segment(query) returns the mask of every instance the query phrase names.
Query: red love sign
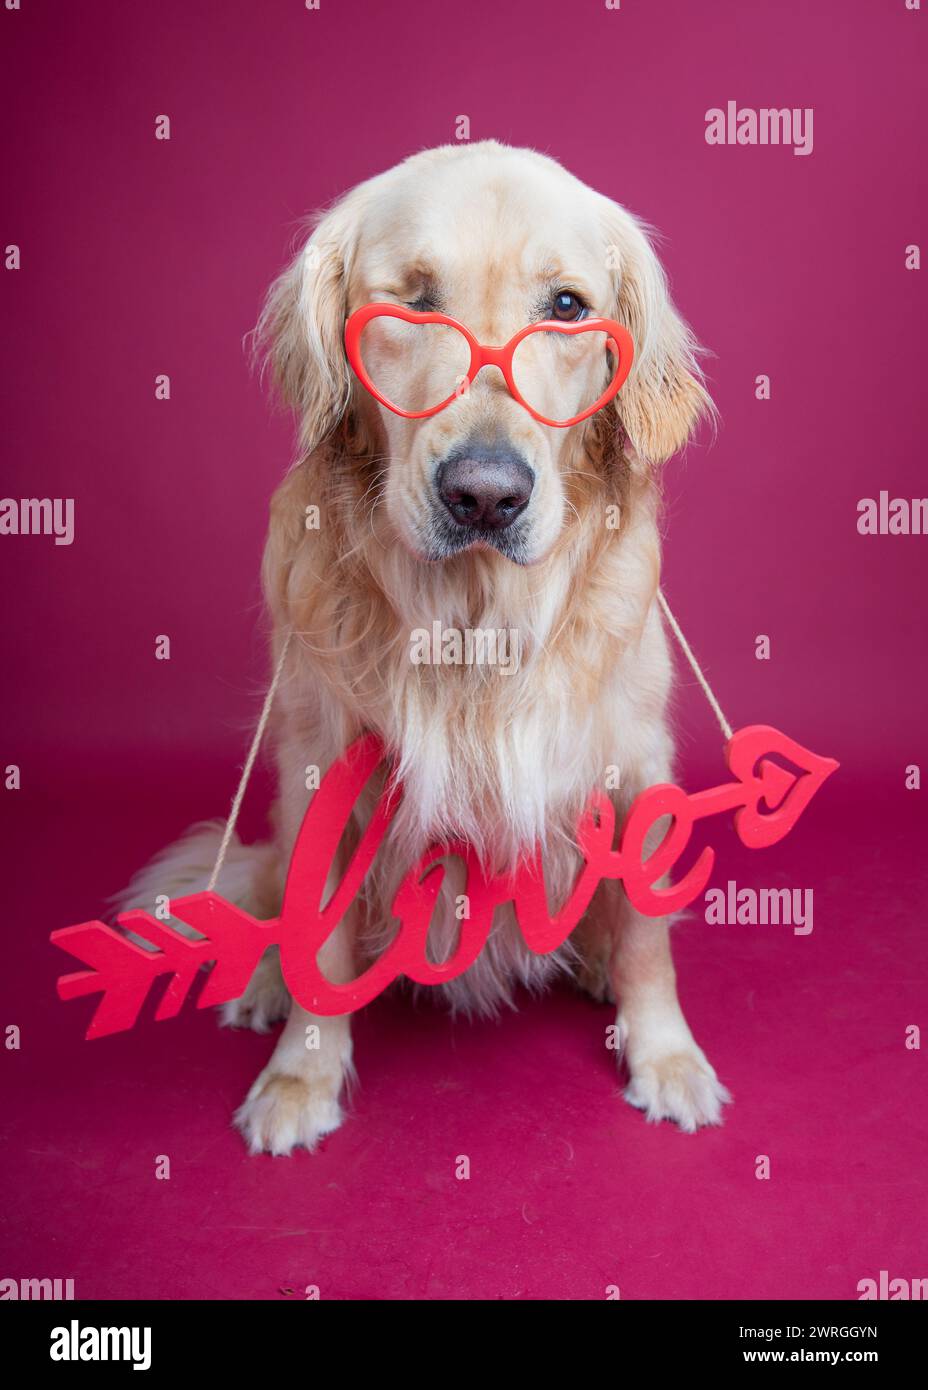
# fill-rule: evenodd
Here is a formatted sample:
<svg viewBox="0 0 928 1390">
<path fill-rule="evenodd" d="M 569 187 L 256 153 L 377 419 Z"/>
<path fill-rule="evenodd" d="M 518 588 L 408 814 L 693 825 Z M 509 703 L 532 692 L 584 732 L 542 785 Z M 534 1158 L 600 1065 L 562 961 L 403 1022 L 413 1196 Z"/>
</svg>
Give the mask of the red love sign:
<svg viewBox="0 0 928 1390">
<path fill-rule="evenodd" d="M 662 889 L 653 886 L 679 863 L 697 820 L 732 810 L 738 837 L 750 848 L 769 847 L 785 837 L 838 762 L 814 754 L 770 726 L 752 726 L 734 733 L 726 747 L 727 764 L 735 780 L 691 795 L 671 783 L 650 787 L 632 803 L 616 848 L 614 806 L 603 792 L 594 792 L 578 824 L 576 842 L 583 862 L 567 900 L 553 916 L 549 911 L 541 855 L 537 851 L 510 875 L 487 876 L 470 847 L 458 843 L 431 848 L 406 874 L 391 907 L 400 924 L 394 940 L 365 972 L 349 984 L 333 984 L 317 965 L 317 952 L 355 899 L 395 813 L 402 791 L 397 787 L 383 794 L 339 885 L 324 908 L 321 904 L 336 849 L 362 790 L 386 754 L 373 734 L 360 738 L 326 774 L 307 811 L 291 858 L 280 917 L 261 922 L 211 891 L 171 901 L 172 917 L 193 927 L 202 939 L 191 940 L 143 910 L 120 914 L 118 924 L 150 942 L 156 950 L 143 950 L 114 928 L 96 920 L 54 931 L 51 940 L 91 968 L 58 978 L 58 994 L 63 1000 L 103 992 L 86 1037 L 94 1038 L 132 1028 L 156 977 L 171 976 L 155 1018 L 172 1018 L 179 1012 L 202 965 L 212 966 L 197 1007 L 214 1006 L 242 995 L 266 947 L 278 943 L 284 977 L 292 996 L 310 1013 L 326 1016 L 353 1012 L 372 1000 L 401 974 L 421 984 L 437 985 L 465 972 L 483 949 L 496 907 L 511 900 L 528 947 L 540 955 L 556 949 L 574 930 L 602 879 L 621 880 L 631 903 L 645 915 L 660 916 L 682 909 L 704 891 L 713 870 L 715 851 L 707 846 L 681 880 Z M 426 938 L 449 855 L 464 860 L 470 916 L 461 923 L 457 949 L 450 959 L 437 965 L 427 959 Z M 671 818 L 659 843 L 646 855 L 644 850 L 657 821 Z M 791 762 L 798 772 L 770 760 L 772 756 Z"/>
</svg>

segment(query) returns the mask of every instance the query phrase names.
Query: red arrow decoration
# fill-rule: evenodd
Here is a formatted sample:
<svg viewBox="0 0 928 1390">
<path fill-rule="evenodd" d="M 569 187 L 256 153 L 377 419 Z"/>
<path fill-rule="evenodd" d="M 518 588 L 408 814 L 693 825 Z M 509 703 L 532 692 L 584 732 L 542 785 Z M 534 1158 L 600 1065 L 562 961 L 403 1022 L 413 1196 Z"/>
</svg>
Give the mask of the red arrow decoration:
<svg viewBox="0 0 928 1390">
<path fill-rule="evenodd" d="M 324 908 L 320 906 L 334 855 L 357 799 L 386 754 L 376 735 L 361 737 L 326 774 L 307 811 L 292 853 L 280 918 L 261 922 L 215 893 L 204 892 L 171 901 L 171 915 L 199 933 L 194 941 L 142 910 L 119 915 L 121 931 L 96 920 L 54 931 L 51 940 L 91 968 L 58 978 L 58 994 L 63 1000 L 103 992 L 86 1036 L 94 1038 L 132 1028 L 156 978 L 170 977 L 155 1016 L 159 1020 L 177 1015 L 203 965 L 212 967 L 197 1007 L 217 1005 L 242 995 L 266 947 L 278 943 L 285 982 L 295 999 L 311 1013 L 324 1016 L 353 1012 L 373 999 L 401 974 L 422 984 L 440 984 L 466 971 L 483 949 L 496 907 L 511 900 L 528 947 L 540 955 L 555 950 L 574 929 L 602 879 L 620 879 L 632 904 L 645 915 L 658 916 L 683 909 L 707 887 L 716 852 L 707 846 L 677 884 L 655 887 L 677 864 L 699 819 L 733 810 L 738 837 L 750 848 L 770 847 L 786 836 L 838 762 L 816 755 L 770 726 L 752 726 L 735 732 L 726 747 L 726 760 L 735 780 L 691 795 L 671 783 L 650 787 L 632 803 L 616 849 L 614 806 L 603 792 L 594 792 L 578 824 L 577 843 L 583 861 L 568 899 L 553 917 L 549 912 L 541 855 L 538 851 L 511 875 L 487 876 L 470 847 L 459 843 L 431 848 L 407 873 L 391 905 L 400 925 L 394 940 L 365 972 L 349 984 L 333 984 L 319 971 L 316 954 L 357 895 L 399 804 L 401 788 L 383 794 L 339 885 Z M 465 861 L 470 915 L 461 925 L 457 950 L 451 959 L 437 965 L 426 958 L 426 940 L 448 855 Z M 644 851 L 655 824 L 667 816 L 671 818 L 660 842 L 646 857 Z M 156 949 L 141 949 L 123 934 L 130 929 Z M 772 757 L 793 763 L 794 772 Z"/>
</svg>

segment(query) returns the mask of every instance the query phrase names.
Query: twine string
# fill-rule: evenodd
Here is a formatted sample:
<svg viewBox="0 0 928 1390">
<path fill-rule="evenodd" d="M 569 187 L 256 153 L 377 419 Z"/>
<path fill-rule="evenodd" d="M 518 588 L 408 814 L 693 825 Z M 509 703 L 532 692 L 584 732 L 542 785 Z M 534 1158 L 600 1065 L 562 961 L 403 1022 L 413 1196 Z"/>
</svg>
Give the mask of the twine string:
<svg viewBox="0 0 928 1390">
<path fill-rule="evenodd" d="M 207 891 L 214 891 L 229 849 L 247 788 L 268 723 L 272 706 L 282 675 L 293 632 L 289 630 L 286 636 L 270 684 L 266 693 L 260 715 L 232 803 Z M 732 728 L 725 716 L 713 691 L 666 600 L 662 590 L 658 589 L 657 598 L 665 618 L 692 670 L 727 740 L 732 737 Z"/>
<path fill-rule="evenodd" d="M 726 739 L 730 740 L 732 736 L 732 728 L 725 716 L 715 695 L 694 654 L 661 589 L 657 590 L 657 598 L 666 620 L 679 644 L 715 716 Z"/>
<path fill-rule="evenodd" d="M 213 891 L 224 863 L 262 740 L 266 730 L 272 706 L 281 678 L 292 635 L 292 628 L 286 636 L 269 686 L 230 810 L 214 867 L 206 891 Z"/>
</svg>

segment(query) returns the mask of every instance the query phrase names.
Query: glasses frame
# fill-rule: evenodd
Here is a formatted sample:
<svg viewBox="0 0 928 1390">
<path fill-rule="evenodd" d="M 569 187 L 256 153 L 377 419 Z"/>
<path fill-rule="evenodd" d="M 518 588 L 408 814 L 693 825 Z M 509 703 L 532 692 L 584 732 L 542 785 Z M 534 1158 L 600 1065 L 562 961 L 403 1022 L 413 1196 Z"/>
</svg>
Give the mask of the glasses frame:
<svg viewBox="0 0 928 1390">
<path fill-rule="evenodd" d="M 381 404 L 405 419 L 424 419 L 437 414 L 463 395 L 485 366 L 497 366 L 501 372 L 511 395 L 537 422 L 556 428 L 568 428 L 590 417 L 610 402 L 625 383 L 634 360 L 634 342 L 628 330 L 612 319 L 590 318 L 573 322 L 545 321 L 528 325 L 517 333 L 504 346 L 496 347 L 479 343 L 472 333 L 458 321 L 437 311 L 415 311 L 404 306 L 387 303 L 368 303 L 350 314 L 345 327 L 345 348 L 351 368 L 365 389 Z M 424 411 L 412 412 L 404 410 L 385 397 L 372 382 L 364 366 L 360 349 L 361 334 L 369 322 L 376 317 L 391 317 L 415 324 L 441 324 L 457 330 L 469 344 L 471 357 L 465 386 L 460 386 L 441 403 Z M 555 332 L 569 336 L 592 331 L 606 332 L 613 343 L 618 361 L 614 378 L 596 402 L 583 413 L 564 421 L 551 420 L 538 412 L 523 398 L 514 381 L 512 367 L 514 352 L 527 336 L 540 332 Z"/>
</svg>

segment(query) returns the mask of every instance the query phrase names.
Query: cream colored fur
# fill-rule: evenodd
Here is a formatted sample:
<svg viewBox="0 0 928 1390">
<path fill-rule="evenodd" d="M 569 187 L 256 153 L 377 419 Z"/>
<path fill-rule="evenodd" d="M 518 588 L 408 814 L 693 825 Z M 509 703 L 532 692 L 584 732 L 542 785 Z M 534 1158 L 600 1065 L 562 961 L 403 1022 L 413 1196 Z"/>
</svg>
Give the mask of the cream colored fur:
<svg viewBox="0 0 928 1390">
<path fill-rule="evenodd" d="M 555 898 L 566 896 L 577 862 L 572 836 L 579 809 L 611 765 L 621 770 L 620 810 L 643 788 L 672 777 L 672 743 L 665 719 L 672 667 L 655 597 L 661 569 L 655 468 L 684 445 L 708 403 L 688 330 L 674 309 L 647 231 L 629 212 L 589 189 L 545 156 L 488 142 L 427 151 L 356 188 L 317 221 L 311 237 L 271 290 L 259 329 L 278 387 L 300 418 L 300 457 L 273 499 L 263 574 L 277 657 L 285 632 L 295 630 L 272 726 L 280 787 L 275 848 L 236 846 L 224 893 L 269 915 L 307 802 L 306 767 L 327 767 L 362 730 L 376 730 L 397 758 L 406 793 L 364 897 L 331 936 L 319 959 L 335 980 L 349 980 L 389 937 L 391 893 L 411 860 L 432 842 L 450 837 L 468 839 L 495 870 L 508 867 L 538 841 Z M 438 285 L 448 311 L 486 343 L 503 343 L 534 316 L 539 294 L 555 280 L 583 293 L 595 313 L 624 322 L 636 342 L 636 363 L 615 404 L 584 424 L 562 431 L 538 424 L 509 396 L 495 368 L 482 372 L 467 394 L 435 418 L 409 422 L 376 404 L 352 377 L 341 342 L 347 314 L 368 301 L 411 302 Z M 603 885 L 575 939 L 549 958 L 529 953 L 510 913 L 471 970 L 443 990 L 452 1007 L 485 1014 L 510 1000 L 516 981 L 537 988 L 557 970 L 572 970 L 599 997 L 617 997 L 630 1103 L 690 1130 L 717 1122 L 727 1094 L 691 1034 L 677 1001 L 667 923 L 639 917 L 615 885 Z M 275 1052 L 236 1116 L 250 1149 L 283 1153 L 314 1142 L 341 1122 L 340 1093 L 351 1068 L 350 1019 L 313 1019 L 294 1003 Z M 429 514 L 436 460 L 473 435 L 507 439 L 529 460 L 537 480 L 525 518 L 525 565 L 485 547 L 431 560 Z M 518 629 L 522 659 L 514 675 L 486 666 L 414 666 L 409 659 L 410 632 L 438 620 L 446 627 Z M 172 850 L 125 895 L 126 904 L 204 886 L 211 864 L 202 834 Z M 225 1020 L 263 1028 L 288 1007 L 275 959 L 267 958 L 244 1000 L 226 1008 Z M 451 949 L 456 926 L 450 880 L 432 936 L 438 953 Z M 321 508 L 321 530 L 306 530 L 306 508 Z M 307 1027 L 319 1024 L 322 1046 L 306 1049 Z"/>
</svg>

